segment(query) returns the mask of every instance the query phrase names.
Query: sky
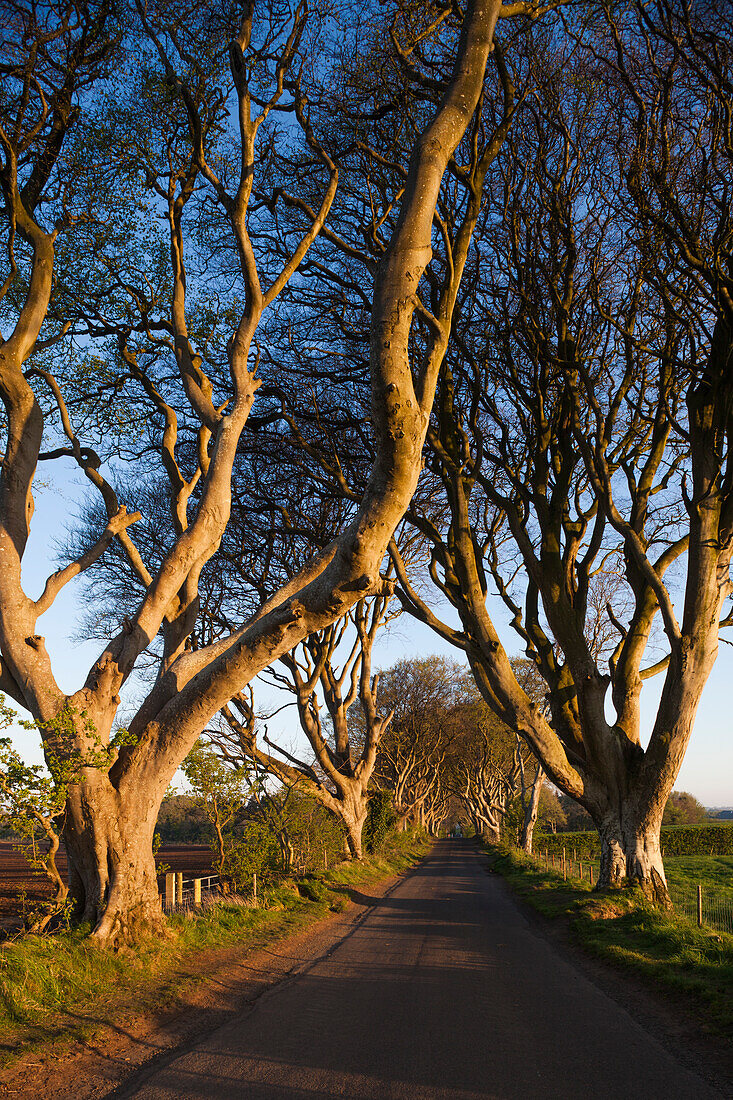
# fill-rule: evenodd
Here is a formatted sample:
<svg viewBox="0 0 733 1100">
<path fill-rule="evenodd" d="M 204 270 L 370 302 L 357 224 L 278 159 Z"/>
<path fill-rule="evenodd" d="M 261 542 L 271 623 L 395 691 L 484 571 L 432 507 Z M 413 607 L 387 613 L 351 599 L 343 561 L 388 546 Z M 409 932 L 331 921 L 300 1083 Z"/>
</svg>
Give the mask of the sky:
<svg viewBox="0 0 733 1100">
<path fill-rule="evenodd" d="M 733 646 L 721 642 L 718 659 L 704 691 L 691 741 L 675 789 L 689 791 L 707 807 L 733 807 L 733 722 L 730 711 L 733 705 Z M 41 489 L 36 495 L 36 511 L 24 564 L 24 581 L 28 595 L 38 596 L 48 574 L 58 567 L 54 547 L 62 540 L 67 523 L 73 522 L 86 488 L 82 474 L 67 469 L 57 487 Z M 59 686 L 68 693 L 79 688 L 101 648 L 99 642 L 77 642 L 72 639 L 82 608 L 83 588 L 78 580 L 67 585 L 49 612 L 41 618 L 36 631 L 44 636 Z M 373 655 L 373 668 L 387 668 L 404 657 L 423 657 L 434 653 L 462 660 L 461 654 L 426 627 L 407 616 L 400 616 L 378 636 Z M 304 748 L 294 708 L 288 708 L 269 723 L 270 736 L 288 746 Z M 496 597 L 489 597 L 489 610 L 503 643 L 510 654 L 520 653 L 518 640 L 508 624 L 503 603 Z M 650 732 L 663 679 L 662 675 L 646 683 L 642 699 L 644 731 Z M 13 731 L 17 749 L 32 763 L 43 759 L 37 734 L 19 729 Z M 269 709 L 274 699 L 272 688 L 256 690 L 256 706 Z"/>
</svg>

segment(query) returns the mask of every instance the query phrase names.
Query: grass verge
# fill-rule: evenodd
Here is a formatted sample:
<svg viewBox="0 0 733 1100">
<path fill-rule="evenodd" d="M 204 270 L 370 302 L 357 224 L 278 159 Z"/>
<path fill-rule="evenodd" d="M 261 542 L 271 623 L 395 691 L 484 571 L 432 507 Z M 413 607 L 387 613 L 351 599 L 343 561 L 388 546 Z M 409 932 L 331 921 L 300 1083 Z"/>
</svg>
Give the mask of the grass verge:
<svg viewBox="0 0 733 1100">
<path fill-rule="evenodd" d="M 0 944 L 0 1066 L 7 1066 L 23 1054 L 63 1040 L 88 1041 L 104 1024 L 118 1024 L 124 1014 L 173 1010 L 192 981 L 201 980 L 190 972 L 197 953 L 235 945 L 255 950 L 301 930 L 332 912 L 344 911 L 357 888 L 405 871 L 419 861 L 433 844 L 426 836 L 405 833 L 387 836 L 380 852 L 358 864 L 343 864 L 327 872 L 298 880 L 290 879 L 265 889 L 257 909 L 240 904 L 222 904 L 191 916 L 178 915 L 169 919 L 170 938 L 154 937 L 140 944 L 135 952 L 113 954 L 93 946 L 81 929 L 45 937 L 30 935 Z"/>
<path fill-rule="evenodd" d="M 654 987 L 683 998 L 696 1015 L 703 1029 L 731 1038 L 733 1034 L 733 936 L 701 928 L 675 913 L 664 913 L 650 906 L 638 889 L 599 892 L 577 879 L 565 880 L 558 874 L 546 869 L 524 854 L 508 848 L 489 848 L 492 869 L 503 876 L 519 896 L 547 918 L 563 921 L 575 941 L 588 952 L 640 976 Z"/>
</svg>

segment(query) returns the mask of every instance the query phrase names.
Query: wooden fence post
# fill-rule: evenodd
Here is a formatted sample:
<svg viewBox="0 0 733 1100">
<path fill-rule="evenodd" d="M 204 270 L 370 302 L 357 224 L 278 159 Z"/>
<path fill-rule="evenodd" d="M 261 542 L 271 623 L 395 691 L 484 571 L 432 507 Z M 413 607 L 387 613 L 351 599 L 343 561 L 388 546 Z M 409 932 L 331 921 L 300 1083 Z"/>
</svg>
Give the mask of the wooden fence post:
<svg viewBox="0 0 733 1100">
<path fill-rule="evenodd" d="M 196 878 L 193 883 L 194 889 L 194 906 L 200 907 L 201 903 L 202 885 L 202 881 L 200 878 Z"/>
<path fill-rule="evenodd" d="M 176 873 L 176 900 L 179 905 L 183 903 L 183 873 Z"/>
<path fill-rule="evenodd" d="M 165 877 L 165 901 L 166 909 L 173 909 L 175 906 L 175 898 L 176 894 L 175 889 L 175 873 L 167 873 Z"/>
</svg>

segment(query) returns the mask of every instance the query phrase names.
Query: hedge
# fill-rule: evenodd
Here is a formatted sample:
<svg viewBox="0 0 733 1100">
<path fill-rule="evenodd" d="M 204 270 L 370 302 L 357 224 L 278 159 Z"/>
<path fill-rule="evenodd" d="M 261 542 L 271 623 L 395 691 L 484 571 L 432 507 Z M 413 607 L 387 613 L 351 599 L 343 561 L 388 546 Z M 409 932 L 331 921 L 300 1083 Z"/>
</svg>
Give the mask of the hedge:
<svg viewBox="0 0 733 1100">
<path fill-rule="evenodd" d="M 662 848 L 665 856 L 688 856 L 733 855 L 733 822 L 663 827 L 661 831 Z M 535 833 L 534 848 L 537 853 L 546 851 L 551 855 L 561 855 L 564 847 L 568 858 L 575 852 L 575 857 L 581 859 L 598 858 L 600 853 L 600 841 L 597 833 L 588 831 L 551 834 Z"/>
</svg>

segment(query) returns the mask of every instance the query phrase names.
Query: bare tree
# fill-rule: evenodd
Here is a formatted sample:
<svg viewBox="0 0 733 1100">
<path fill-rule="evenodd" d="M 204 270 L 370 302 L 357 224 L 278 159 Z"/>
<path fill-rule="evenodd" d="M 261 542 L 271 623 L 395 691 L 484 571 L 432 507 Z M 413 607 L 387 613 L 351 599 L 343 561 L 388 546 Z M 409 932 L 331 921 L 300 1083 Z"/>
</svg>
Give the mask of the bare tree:
<svg viewBox="0 0 733 1100">
<path fill-rule="evenodd" d="M 379 745 L 375 773 L 379 787 L 391 793 L 399 830 L 410 825 L 427 829 L 443 812 L 447 786 L 441 773 L 454 732 L 456 713 L 462 699 L 464 679 L 463 671 L 456 663 L 434 656 L 422 659 L 405 659 L 382 673 L 380 704 L 383 715 L 391 715 L 391 722 Z"/>
<path fill-rule="evenodd" d="M 499 843 L 502 837 L 502 826 L 511 801 L 515 794 L 520 777 L 520 751 L 516 746 L 510 761 L 503 759 L 486 730 L 482 730 L 478 743 L 473 746 L 473 751 L 460 757 L 456 763 L 456 792 L 463 802 L 477 835 L 494 843 Z"/>
<path fill-rule="evenodd" d="M 535 759 L 526 763 L 520 747 L 519 761 L 520 775 L 520 794 L 523 816 L 519 839 L 522 850 L 529 854 L 532 853 L 534 828 L 539 815 L 540 799 L 545 779 L 545 774 L 541 762 Z M 513 658 L 511 662 L 513 670 L 519 684 L 527 696 L 537 705 L 543 706 L 547 715 L 549 709 L 546 700 L 546 685 L 535 663 L 525 658 Z M 534 777 L 530 782 L 528 771 L 534 768 Z"/>
<path fill-rule="evenodd" d="M 730 164 L 730 10 L 713 4 L 708 11 L 661 3 L 636 6 L 618 26 L 609 6 L 606 26 L 583 52 L 572 81 L 546 56 L 537 79 L 543 91 L 506 148 L 504 189 L 495 196 L 504 231 L 492 230 L 480 259 L 487 291 L 455 317 L 455 354 L 445 372 L 429 437 L 431 470 L 448 506 L 448 527 L 413 509 L 411 517 L 431 548 L 431 577 L 460 615 L 460 630 L 440 621 L 396 561 L 406 606 L 467 654 L 486 702 L 529 742 L 553 782 L 590 812 L 602 838 L 601 886 L 632 880 L 662 904 L 669 904 L 659 842 L 662 813 L 691 735 L 696 708 L 717 652 L 719 629 L 728 623 L 733 506 L 730 447 L 731 407 L 729 262 L 731 238 L 727 193 Z M 485 605 L 491 578 L 528 653 L 547 682 L 550 720 L 517 680 Z M 644 748 L 639 704 L 643 682 L 663 673 L 663 693 L 649 742 Z M 658 615 L 667 652 L 648 657 L 653 626 Z M 610 562 L 624 573 L 621 588 L 608 584 Z M 608 598 L 602 623 L 596 597 L 602 589 Z M 609 686 L 616 716 L 606 719 Z M 682 618 L 674 609 L 681 590 Z"/>
<path fill-rule="evenodd" d="M 387 542 L 409 503 L 420 471 L 422 446 L 486 174 L 504 134 L 480 160 L 467 158 L 468 199 L 432 315 L 419 311 L 431 331 L 420 365 L 411 361 L 409 346 L 418 303 L 415 291 L 430 262 L 434 212 L 444 175 L 480 101 L 497 18 L 538 11 L 533 4 L 472 0 L 458 28 L 443 15 L 432 33 L 443 36 L 456 61 L 436 108 L 416 138 L 396 204 L 400 211 L 376 273 L 372 307 L 371 372 L 374 461 L 366 489 L 341 535 L 246 622 L 216 641 L 191 651 L 186 644 L 197 615 L 200 569 L 216 552 L 229 519 L 232 476 L 239 442 L 259 386 L 255 335 L 262 313 L 277 299 L 322 229 L 338 185 L 338 167 L 309 123 L 307 97 L 299 78 L 309 18 L 302 4 L 284 21 L 246 5 L 231 24 L 205 9 L 173 14 L 164 6 L 135 7 L 147 67 L 152 48 L 160 66 L 145 88 L 162 96 L 155 117 L 167 134 L 155 169 L 146 176 L 144 155 L 136 161 L 149 189 L 148 208 L 164 211 L 167 240 L 156 257 L 166 272 L 166 292 L 152 295 L 150 283 L 111 263 L 108 289 L 89 302 L 90 281 L 79 270 L 77 284 L 94 339 L 113 339 L 120 365 L 110 392 L 136 393 L 158 426 L 153 443 L 170 480 L 176 534 L 151 571 L 127 531 L 139 516 L 120 504 L 97 454 L 74 423 L 62 387 L 46 364 L 28 371 L 48 339 L 68 324 L 51 309 L 57 241 L 69 192 L 63 185 L 61 151 L 92 105 L 80 92 L 111 56 L 106 5 L 49 7 L 41 26 L 35 5 L 12 4 L 2 69 L 8 89 L 0 117 L 7 272 L 2 285 L 9 327 L 0 347 L 0 390 L 8 422 L 0 488 L 0 686 L 40 722 L 46 747 L 80 757 L 81 779 L 70 788 L 65 835 L 77 913 L 91 923 L 96 941 L 117 945 L 162 921 L 152 854 L 152 836 L 160 802 L 179 763 L 213 716 L 263 668 L 342 615 L 361 598 L 383 592 L 379 572 Z M 123 545 L 143 591 L 139 604 L 91 667 L 82 687 L 68 696 L 59 688 L 37 621 L 67 583 L 86 569 L 116 537 Z M 70 456 L 101 495 L 109 516 L 103 536 L 86 554 L 49 577 L 38 600 L 28 597 L 20 581 L 33 510 L 32 485 L 49 424 L 33 385 L 50 397 L 63 443 L 46 454 Z M 319 178 L 320 195 L 286 261 L 264 284 L 248 224 L 255 180 L 269 169 L 265 151 L 275 142 L 262 125 L 280 106 L 296 121 Z M 230 254 L 236 257 L 236 286 L 215 389 L 206 345 L 197 345 L 197 327 L 187 311 L 185 220 L 199 188 L 205 188 Z M 128 735 L 115 741 L 111 734 L 122 690 L 142 655 L 160 634 L 163 644 L 159 676 L 130 722 Z M 175 451 L 180 416 L 144 365 L 162 358 L 197 448 L 194 468 L 182 470 Z M 221 135 L 232 137 L 234 156 L 218 159 Z M 119 179 L 124 168 L 114 163 L 110 179 Z"/>
<path fill-rule="evenodd" d="M 267 678 L 283 690 L 294 695 L 300 724 L 315 757 L 313 764 L 274 744 L 265 733 L 264 742 L 273 752 L 268 752 L 257 740 L 257 724 L 251 702 L 240 695 L 221 711 L 226 724 L 221 733 L 209 735 L 221 752 L 231 760 L 249 760 L 287 786 L 306 792 L 336 816 L 344 829 L 350 858 L 362 859 L 362 832 L 367 814 L 368 791 L 381 738 L 392 716 L 380 714 L 377 706 L 378 674 L 372 675 L 372 649 L 389 604 L 388 596 L 360 601 L 347 616 L 320 632 L 310 635 L 299 648 L 279 658 L 284 673 L 270 667 Z M 350 721 L 349 711 L 358 699 L 363 718 L 356 728 Z M 322 720 L 319 688 L 328 718 L 328 729 Z M 338 654 L 343 645 L 347 655 Z"/>
</svg>

